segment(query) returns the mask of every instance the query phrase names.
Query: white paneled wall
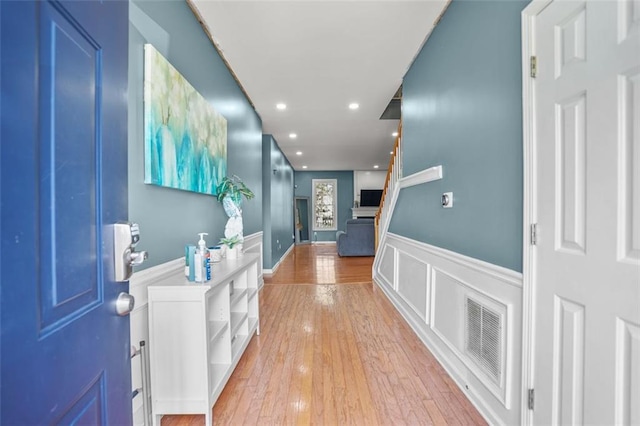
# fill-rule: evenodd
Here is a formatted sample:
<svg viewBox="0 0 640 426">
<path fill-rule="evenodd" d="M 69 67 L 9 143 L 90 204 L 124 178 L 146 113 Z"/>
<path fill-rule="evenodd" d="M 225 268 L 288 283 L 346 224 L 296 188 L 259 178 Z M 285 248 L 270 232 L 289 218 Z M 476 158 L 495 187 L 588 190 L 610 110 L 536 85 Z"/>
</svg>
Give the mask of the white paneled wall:
<svg viewBox="0 0 640 426">
<path fill-rule="evenodd" d="M 184 271 L 184 258 L 179 258 L 150 268 L 139 272 L 134 273 L 130 281 L 130 293 L 135 299 L 135 306 L 130 315 L 130 324 L 131 344 L 136 350 L 140 349 L 140 341 L 145 341 L 148 350 L 148 339 L 149 335 L 148 320 L 148 298 L 147 287 L 153 282 L 179 270 Z M 132 401 L 133 423 L 136 426 L 140 426 L 144 425 L 143 394 L 139 393 Z M 137 356 L 131 359 L 132 377 L 132 391 L 142 387 L 142 372 L 141 357 Z"/>
<path fill-rule="evenodd" d="M 424 343 L 438 359 L 468 397 L 491 424 L 518 424 L 520 420 L 521 366 L 521 323 L 522 275 L 513 271 L 387 232 L 379 250 L 380 256 L 374 265 L 374 280 L 404 317 Z M 488 311 L 486 319 L 477 323 L 481 327 L 488 327 L 486 331 L 475 340 L 476 331 L 468 331 L 467 302 L 468 297 Z M 490 358 L 481 363 L 474 354 L 473 345 L 477 342 L 481 342 L 494 351 L 495 358 Z"/>
<path fill-rule="evenodd" d="M 263 266 L 263 232 L 261 231 L 244 237 L 243 248 L 244 253 L 258 253 L 260 257 L 259 265 L 261 269 Z M 262 271 L 259 271 L 258 284 L 258 288 L 262 289 L 264 282 Z"/>
</svg>

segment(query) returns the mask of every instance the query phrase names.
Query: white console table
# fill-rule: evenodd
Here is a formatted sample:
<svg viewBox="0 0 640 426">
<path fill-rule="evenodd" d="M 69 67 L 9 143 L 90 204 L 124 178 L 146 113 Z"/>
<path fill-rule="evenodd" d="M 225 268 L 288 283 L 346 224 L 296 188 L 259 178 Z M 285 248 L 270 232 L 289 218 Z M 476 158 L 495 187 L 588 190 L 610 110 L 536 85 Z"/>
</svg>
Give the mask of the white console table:
<svg viewBox="0 0 640 426">
<path fill-rule="evenodd" d="M 237 259 L 212 264 L 212 280 L 205 284 L 189 282 L 181 271 L 148 286 L 150 375 L 152 402 L 153 424 L 158 425 L 163 414 L 204 414 L 206 426 L 212 426 L 212 408 L 236 366 L 254 333 L 259 334 L 259 303 L 258 298 L 259 254 L 247 253 Z"/>
<path fill-rule="evenodd" d="M 378 210 L 378 207 L 360 207 L 358 208 L 352 208 L 352 218 L 355 219 L 361 217 L 375 217 L 376 214 Z"/>
</svg>

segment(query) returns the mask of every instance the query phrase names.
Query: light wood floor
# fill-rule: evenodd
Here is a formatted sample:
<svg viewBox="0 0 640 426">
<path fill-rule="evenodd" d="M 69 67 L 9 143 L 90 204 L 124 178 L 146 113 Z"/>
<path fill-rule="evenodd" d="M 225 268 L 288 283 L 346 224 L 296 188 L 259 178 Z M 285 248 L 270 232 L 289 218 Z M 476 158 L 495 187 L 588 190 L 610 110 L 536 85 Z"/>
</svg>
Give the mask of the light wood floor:
<svg viewBox="0 0 640 426">
<path fill-rule="evenodd" d="M 447 425 L 482 425 L 486 423 L 377 287 L 371 283 L 371 269 L 373 258 L 339 258 L 334 245 L 297 246 L 283 262 L 273 277 L 265 277 L 265 286 L 260 295 L 261 336 L 254 336 L 214 408 L 214 423 L 221 425 L 257 424 L 262 425 L 297 424 L 336 425 L 351 424 L 374 425 L 426 424 Z M 164 416 L 162 426 L 203 425 L 205 416 Z"/>
<path fill-rule="evenodd" d="M 374 257 L 338 257 L 335 244 L 298 245 L 282 262 L 273 277 L 265 276 L 265 284 L 325 284 L 370 283 L 372 279 L 372 268 Z"/>
</svg>

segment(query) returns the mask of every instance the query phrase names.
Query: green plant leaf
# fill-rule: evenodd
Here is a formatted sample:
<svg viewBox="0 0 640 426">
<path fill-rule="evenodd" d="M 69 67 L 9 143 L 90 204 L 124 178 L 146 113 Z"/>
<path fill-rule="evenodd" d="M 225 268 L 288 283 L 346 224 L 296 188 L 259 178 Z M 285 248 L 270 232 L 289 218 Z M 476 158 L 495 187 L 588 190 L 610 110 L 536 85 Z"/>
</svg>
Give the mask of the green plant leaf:
<svg viewBox="0 0 640 426">
<path fill-rule="evenodd" d="M 224 177 L 221 181 L 217 188 L 217 197 L 218 201 L 222 201 L 225 197 L 229 196 L 237 204 L 239 204 L 243 195 L 248 201 L 256 196 L 244 183 L 238 176 L 234 175 L 231 177 Z"/>
</svg>

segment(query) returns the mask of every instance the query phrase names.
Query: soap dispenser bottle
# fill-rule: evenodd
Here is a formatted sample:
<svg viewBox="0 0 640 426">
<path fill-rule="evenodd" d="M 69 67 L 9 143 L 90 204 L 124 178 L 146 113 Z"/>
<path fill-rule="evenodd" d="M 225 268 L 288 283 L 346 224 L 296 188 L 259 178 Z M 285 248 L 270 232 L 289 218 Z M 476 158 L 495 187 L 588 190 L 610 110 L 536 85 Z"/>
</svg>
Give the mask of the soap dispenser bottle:
<svg viewBox="0 0 640 426">
<path fill-rule="evenodd" d="M 206 233 L 199 233 L 200 238 L 198 242 L 198 246 L 196 249 L 194 257 L 195 275 L 195 281 L 200 283 L 204 283 L 210 279 L 210 271 L 208 251 L 203 235 L 209 235 Z"/>
</svg>

